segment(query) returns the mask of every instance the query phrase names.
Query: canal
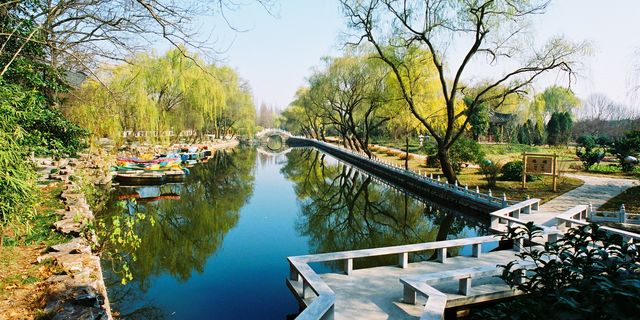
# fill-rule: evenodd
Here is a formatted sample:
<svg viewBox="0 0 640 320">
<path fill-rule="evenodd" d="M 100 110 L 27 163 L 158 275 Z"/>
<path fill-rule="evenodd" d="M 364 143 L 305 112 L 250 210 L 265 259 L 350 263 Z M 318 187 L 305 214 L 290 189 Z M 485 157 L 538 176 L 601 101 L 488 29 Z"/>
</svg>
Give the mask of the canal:
<svg viewBox="0 0 640 320">
<path fill-rule="evenodd" d="M 113 310 L 123 319 L 282 319 L 293 318 L 299 312 L 297 303 L 284 283 L 288 270 L 287 256 L 406 244 L 484 235 L 488 233 L 486 221 L 459 214 L 449 208 L 422 202 L 314 149 L 297 147 L 278 154 L 260 149 L 246 147 L 217 152 L 207 163 L 196 165 L 184 183 L 152 187 L 116 188 L 109 193 L 97 222 L 101 231 L 103 267 Z M 384 257 L 370 260 L 356 261 L 355 268 L 392 263 Z M 321 272 L 336 270 L 336 265 L 316 265 L 315 270 Z M 425 254 L 413 256 L 413 260 L 431 258 Z"/>
</svg>

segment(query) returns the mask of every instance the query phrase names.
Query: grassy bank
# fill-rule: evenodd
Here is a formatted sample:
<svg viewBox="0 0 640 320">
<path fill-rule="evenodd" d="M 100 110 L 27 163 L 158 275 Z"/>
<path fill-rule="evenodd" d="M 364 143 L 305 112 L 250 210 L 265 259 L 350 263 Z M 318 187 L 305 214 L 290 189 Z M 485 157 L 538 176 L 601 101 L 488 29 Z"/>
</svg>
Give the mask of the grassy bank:
<svg viewBox="0 0 640 320">
<path fill-rule="evenodd" d="M 640 186 L 636 186 L 628 189 L 622 193 L 606 202 L 605 204 L 600 207 L 600 210 L 605 211 L 616 211 L 620 210 L 621 205 L 624 204 L 626 212 L 640 213 Z"/>
<path fill-rule="evenodd" d="M 509 200 L 524 200 L 528 195 L 533 198 L 539 198 L 544 202 L 548 201 L 583 184 L 582 180 L 565 176 L 560 176 L 558 180 L 557 192 L 552 191 L 552 177 L 544 177 L 540 180 L 527 183 L 527 189 L 522 189 L 521 181 L 497 181 L 496 186 L 491 188 L 492 193 L 496 196 L 501 196 L 504 192 Z M 463 168 L 458 178 L 462 185 L 468 185 L 470 189 L 475 189 L 479 185 L 480 190 L 486 193 L 489 189 L 486 185 L 485 177 L 481 174 L 477 168 L 467 167 L 469 168 Z M 417 156 L 408 160 L 408 169 L 418 172 L 436 175 L 442 175 L 440 168 L 427 168 L 423 157 Z M 405 155 L 402 153 L 396 155 L 388 153 L 387 148 L 382 148 L 373 153 L 381 160 L 386 161 L 404 167 L 405 161 L 400 159 Z"/>
<path fill-rule="evenodd" d="M 55 268 L 48 262 L 36 263 L 36 259 L 50 246 L 67 241 L 69 238 L 54 232 L 50 226 L 59 219 L 55 211 L 63 208 L 59 196 L 62 190 L 57 183 L 42 187 L 41 202 L 36 209 L 37 213 L 27 224 L 5 226 L 2 236 L 4 244 L 0 249 L 0 314 L 9 319 L 34 319 L 41 315 L 41 311 L 44 306 L 44 297 L 48 287 L 43 281 L 56 272 Z"/>
</svg>

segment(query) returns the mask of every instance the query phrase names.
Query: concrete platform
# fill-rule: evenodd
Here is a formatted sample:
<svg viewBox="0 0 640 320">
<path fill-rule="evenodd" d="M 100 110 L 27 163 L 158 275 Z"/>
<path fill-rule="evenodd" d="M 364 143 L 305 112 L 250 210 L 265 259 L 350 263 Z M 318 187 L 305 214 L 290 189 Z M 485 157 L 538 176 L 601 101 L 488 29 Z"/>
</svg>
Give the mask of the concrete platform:
<svg viewBox="0 0 640 320">
<path fill-rule="evenodd" d="M 466 268 L 484 265 L 492 265 L 503 264 L 516 259 L 515 252 L 510 250 L 505 250 L 496 252 L 483 254 L 480 258 L 468 257 L 456 257 L 448 258 L 446 263 L 428 262 L 410 263 L 406 269 L 390 266 L 354 270 L 351 275 L 331 273 L 320 275 L 325 282 L 336 294 L 335 313 L 335 319 L 419 319 L 424 307 L 425 299 L 421 298 L 416 305 L 402 303 L 403 287 L 399 280 L 400 278 L 441 271 Z M 474 281 L 471 295 L 463 296 L 456 293 L 459 283 L 450 281 L 433 286 L 446 293 L 448 298 L 447 307 L 484 301 L 476 297 L 487 293 L 504 290 L 509 288 L 496 278 L 487 278 Z"/>
</svg>

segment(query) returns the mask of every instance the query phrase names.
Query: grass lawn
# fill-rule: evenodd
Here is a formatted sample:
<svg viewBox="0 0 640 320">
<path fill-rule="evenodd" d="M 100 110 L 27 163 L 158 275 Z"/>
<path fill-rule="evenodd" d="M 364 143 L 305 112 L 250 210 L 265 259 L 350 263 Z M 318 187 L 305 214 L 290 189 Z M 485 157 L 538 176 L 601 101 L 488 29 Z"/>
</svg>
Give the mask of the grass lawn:
<svg viewBox="0 0 640 320">
<path fill-rule="evenodd" d="M 618 211 L 623 203 L 627 212 L 640 213 L 640 186 L 636 186 L 628 189 L 622 193 L 606 202 L 606 203 L 599 208 L 599 210 L 604 211 Z"/>
<path fill-rule="evenodd" d="M 543 177 L 543 179 L 533 182 L 528 182 L 526 190 L 521 188 L 521 181 L 497 181 L 497 185 L 491 189 L 494 196 L 501 196 L 504 192 L 509 200 L 524 200 L 528 194 L 532 198 L 540 198 L 543 203 L 552 199 L 583 184 L 582 180 L 560 175 L 558 179 L 558 192 L 552 192 L 552 177 Z M 468 185 L 470 189 L 474 189 L 478 185 L 481 191 L 487 193 L 489 188 L 486 187 L 486 181 L 483 175 L 479 173 L 477 168 L 463 168 L 458 178 L 462 185 Z M 412 170 L 423 173 L 432 173 L 434 176 L 442 174 L 440 168 L 427 168 L 424 164 L 424 158 L 420 157 L 416 157 L 408 161 L 408 167 Z M 374 153 L 379 159 L 385 161 L 404 167 L 404 160 L 401 160 L 396 156 L 387 155 L 385 149 L 375 151 Z"/>
<path fill-rule="evenodd" d="M 56 184 L 43 187 L 41 204 L 36 208 L 37 214 L 29 223 L 30 232 L 26 233 L 27 225 L 22 224 L 4 227 L 2 234 L 4 245 L 0 247 L 0 315 L 5 316 L 9 319 L 32 319 L 42 315 L 40 310 L 44 307 L 44 298 L 48 286 L 42 281 L 57 271 L 50 263 L 44 262 L 40 264 L 36 263 L 37 257 L 49 246 L 67 241 L 67 237 L 54 232 L 51 227 L 58 217 L 55 211 L 64 207 L 59 198 L 62 189 Z"/>
</svg>

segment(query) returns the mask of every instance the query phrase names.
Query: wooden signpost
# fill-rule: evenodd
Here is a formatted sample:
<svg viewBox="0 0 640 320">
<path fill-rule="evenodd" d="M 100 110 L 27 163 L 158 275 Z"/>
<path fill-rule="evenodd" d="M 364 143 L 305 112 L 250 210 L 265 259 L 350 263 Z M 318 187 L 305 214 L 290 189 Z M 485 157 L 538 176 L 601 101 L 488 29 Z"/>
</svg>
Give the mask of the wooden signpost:
<svg viewBox="0 0 640 320">
<path fill-rule="evenodd" d="M 556 192 L 557 190 L 557 178 L 558 174 L 557 169 L 557 155 L 555 154 L 551 155 L 547 154 L 535 154 L 523 153 L 523 174 L 522 187 L 526 189 L 526 177 L 528 173 L 546 175 L 551 175 L 553 178 L 553 191 Z"/>
</svg>

